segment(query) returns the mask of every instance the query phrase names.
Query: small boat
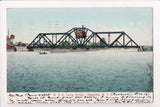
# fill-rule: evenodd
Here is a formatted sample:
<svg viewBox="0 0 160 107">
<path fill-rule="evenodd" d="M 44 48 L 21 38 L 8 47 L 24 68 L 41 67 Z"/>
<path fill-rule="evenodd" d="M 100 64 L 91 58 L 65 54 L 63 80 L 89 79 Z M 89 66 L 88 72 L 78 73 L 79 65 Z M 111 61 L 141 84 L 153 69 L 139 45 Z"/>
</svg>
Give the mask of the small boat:
<svg viewBox="0 0 160 107">
<path fill-rule="evenodd" d="M 48 53 L 44 51 L 45 52 L 39 52 L 40 55 L 47 54 L 48 54 Z"/>
</svg>

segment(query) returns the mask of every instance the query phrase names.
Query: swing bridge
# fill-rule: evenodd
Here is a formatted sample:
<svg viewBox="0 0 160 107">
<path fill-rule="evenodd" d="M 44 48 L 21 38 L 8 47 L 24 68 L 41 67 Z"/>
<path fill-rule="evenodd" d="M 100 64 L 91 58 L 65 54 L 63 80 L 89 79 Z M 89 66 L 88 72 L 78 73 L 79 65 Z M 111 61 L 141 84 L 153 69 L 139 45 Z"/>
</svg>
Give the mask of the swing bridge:
<svg viewBox="0 0 160 107">
<path fill-rule="evenodd" d="M 85 49 L 94 48 L 135 48 L 139 49 L 140 47 L 130 36 L 123 31 L 115 32 L 95 32 L 91 30 L 88 28 L 81 26 L 83 27 L 75 27 L 66 32 L 62 33 L 39 33 L 34 39 L 27 47 L 27 49 L 32 50 L 36 48 L 64 48 L 68 49 L 70 48 L 74 49 L 79 48 L 87 48 Z"/>
</svg>

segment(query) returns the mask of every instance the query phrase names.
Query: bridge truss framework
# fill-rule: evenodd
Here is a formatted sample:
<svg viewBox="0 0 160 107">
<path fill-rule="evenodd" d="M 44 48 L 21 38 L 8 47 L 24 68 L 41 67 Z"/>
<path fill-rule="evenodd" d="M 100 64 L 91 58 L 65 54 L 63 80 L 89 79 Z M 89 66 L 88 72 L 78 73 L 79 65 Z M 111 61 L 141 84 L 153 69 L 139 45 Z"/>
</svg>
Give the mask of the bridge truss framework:
<svg viewBox="0 0 160 107">
<path fill-rule="evenodd" d="M 39 33 L 35 38 L 27 47 L 28 49 L 41 48 L 74 48 L 72 49 L 79 48 L 115 48 L 140 48 L 140 46 L 127 34 L 123 31 L 117 32 L 95 32 L 85 27 L 75 27 L 64 33 Z M 85 38 L 76 38 L 76 34 L 75 34 L 77 30 L 81 30 L 85 32 L 86 36 Z M 107 35 L 107 40 L 103 39 L 103 37 L 106 37 Z M 114 36 L 115 38 L 111 40 L 111 37 Z"/>
</svg>

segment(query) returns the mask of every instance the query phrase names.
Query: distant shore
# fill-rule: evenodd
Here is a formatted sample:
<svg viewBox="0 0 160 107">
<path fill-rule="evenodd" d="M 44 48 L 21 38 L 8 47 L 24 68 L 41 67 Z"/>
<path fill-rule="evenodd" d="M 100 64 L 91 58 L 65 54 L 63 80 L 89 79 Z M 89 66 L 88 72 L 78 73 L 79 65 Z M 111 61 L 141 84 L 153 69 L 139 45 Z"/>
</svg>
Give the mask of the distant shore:
<svg viewBox="0 0 160 107">
<path fill-rule="evenodd" d="M 96 49 L 83 49 L 77 48 L 79 49 L 51 49 L 51 53 L 58 53 L 71 52 L 83 52 L 90 51 L 94 51 L 103 50 L 98 48 Z"/>
<path fill-rule="evenodd" d="M 31 51 L 38 52 L 36 51 L 40 52 L 45 51 L 50 51 L 52 53 L 57 53 L 72 52 L 81 52 L 92 51 L 107 50 L 115 50 L 130 51 L 145 51 L 143 52 L 148 51 L 153 51 L 153 47 L 151 46 L 142 46 L 139 48 L 106 48 L 108 47 L 100 48 L 74 48 L 76 49 L 70 48 L 36 48 L 32 50 L 27 49 L 27 47 L 20 47 L 16 46 L 18 47 L 7 48 L 7 52 L 27 52 Z"/>
<path fill-rule="evenodd" d="M 81 48 L 71 49 L 73 48 L 69 49 L 63 49 L 65 48 L 60 49 L 58 48 L 52 49 L 44 48 L 42 49 L 38 48 L 40 49 L 35 49 L 32 51 L 27 50 L 29 49 L 17 49 L 16 51 L 13 49 L 7 49 L 7 52 L 39 52 L 50 51 L 52 53 L 59 53 L 74 52 L 82 52 L 95 51 L 104 50 L 113 51 L 111 50 L 115 51 L 113 50 L 118 51 L 138 51 L 138 49 L 134 48 L 91 48 L 87 49 L 85 48 Z M 153 51 L 151 50 L 143 50 L 146 51 Z"/>
</svg>

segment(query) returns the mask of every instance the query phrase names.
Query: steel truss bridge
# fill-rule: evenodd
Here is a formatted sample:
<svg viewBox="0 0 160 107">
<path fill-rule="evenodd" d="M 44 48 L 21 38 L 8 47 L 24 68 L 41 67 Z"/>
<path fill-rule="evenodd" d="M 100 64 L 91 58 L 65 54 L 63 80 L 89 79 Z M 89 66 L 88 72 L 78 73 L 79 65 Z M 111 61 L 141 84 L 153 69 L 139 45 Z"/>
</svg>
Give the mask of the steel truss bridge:
<svg viewBox="0 0 160 107">
<path fill-rule="evenodd" d="M 39 33 L 35 38 L 27 47 L 30 50 L 32 50 L 36 48 L 74 48 L 72 49 L 81 48 L 118 48 L 140 48 L 140 46 L 128 35 L 123 31 L 117 32 L 95 32 L 87 28 L 82 26 L 83 27 L 75 27 L 66 32 L 62 33 Z M 80 33 L 80 38 L 77 34 L 77 32 Z M 80 31 L 82 32 L 78 32 L 79 31 Z"/>
</svg>

